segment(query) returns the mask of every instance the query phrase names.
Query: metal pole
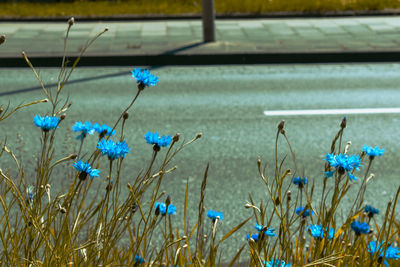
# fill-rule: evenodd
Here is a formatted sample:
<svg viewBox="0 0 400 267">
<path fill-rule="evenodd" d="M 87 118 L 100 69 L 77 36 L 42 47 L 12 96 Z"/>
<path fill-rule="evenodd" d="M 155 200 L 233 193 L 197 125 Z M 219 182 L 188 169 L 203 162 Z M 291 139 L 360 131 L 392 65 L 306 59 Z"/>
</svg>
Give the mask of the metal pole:
<svg viewBox="0 0 400 267">
<path fill-rule="evenodd" d="M 202 3 L 202 12 L 203 32 L 203 41 L 206 42 L 215 42 L 215 17 L 214 4 L 214 0 L 203 0 Z"/>
</svg>

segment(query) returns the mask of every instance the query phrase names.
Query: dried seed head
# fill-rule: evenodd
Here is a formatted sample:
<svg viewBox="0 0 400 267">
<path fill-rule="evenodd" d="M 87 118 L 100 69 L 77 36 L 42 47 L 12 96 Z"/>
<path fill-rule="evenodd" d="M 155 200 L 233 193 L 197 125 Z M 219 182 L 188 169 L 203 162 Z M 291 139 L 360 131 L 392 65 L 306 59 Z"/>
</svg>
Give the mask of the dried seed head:
<svg viewBox="0 0 400 267">
<path fill-rule="evenodd" d="M 71 27 L 74 23 L 74 17 L 72 17 L 68 20 L 68 23 Z"/>
<path fill-rule="evenodd" d="M 6 36 L 5 35 L 1 35 L 0 38 L 0 45 L 4 43 L 6 39 Z"/>
<path fill-rule="evenodd" d="M 369 181 L 375 177 L 375 176 L 372 172 L 368 178 L 367 178 L 366 183 L 367 185 Z"/>
<path fill-rule="evenodd" d="M 71 154 L 69 157 L 70 159 L 75 160 L 77 158 L 77 154 Z"/>
<path fill-rule="evenodd" d="M 60 211 L 63 215 L 64 214 L 67 212 L 66 208 L 62 207 L 60 207 Z"/>
<path fill-rule="evenodd" d="M 60 116 L 60 120 L 64 120 L 66 118 L 66 114 L 64 113 Z"/>
<path fill-rule="evenodd" d="M 248 209 L 252 207 L 252 205 L 247 203 L 246 205 L 245 203 L 245 208 Z"/>
<path fill-rule="evenodd" d="M 173 137 L 173 142 L 178 142 L 180 138 L 180 134 L 178 133 L 176 133 Z"/>
<path fill-rule="evenodd" d="M 0 115 L 3 111 L 3 109 L 0 105 Z"/>
<path fill-rule="evenodd" d="M 345 152 L 343 153 L 347 154 L 352 143 L 353 142 L 349 141 L 346 143 Z M 364 151 L 363 152 L 364 154 Z"/>
<path fill-rule="evenodd" d="M 129 118 L 129 112 L 127 111 L 123 113 L 123 119 L 126 120 Z"/>
<path fill-rule="evenodd" d="M 251 236 L 248 240 L 251 245 L 255 246 L 256 244 L 255 240 L 254 240 Z"/>
<path fill-rule="evenodd" d="M 198 133 L 196 136 L 196 139 L 198 139 L 202 137 L 202 133 Z"/>
</svg>

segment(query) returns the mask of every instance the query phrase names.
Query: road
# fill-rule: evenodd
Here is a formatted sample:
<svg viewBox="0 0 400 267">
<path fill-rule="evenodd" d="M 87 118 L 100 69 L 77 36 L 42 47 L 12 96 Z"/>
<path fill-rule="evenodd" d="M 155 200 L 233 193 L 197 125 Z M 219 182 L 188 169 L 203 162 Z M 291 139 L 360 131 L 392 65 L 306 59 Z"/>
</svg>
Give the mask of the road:
<svg viewBox="0 0 400 267">
<path fill-rule="evenodd" d="M 179 168 L 164 181 L 163 188 L 178 207 L 178 216 L 182 215 L 185 181 L 190 178 L 190 215 L 195 215 L 202 176 L 208 162 L 210 166 L 206 195 L 206 208 L 224 211 L 224 231 L 252 214 L 244 208 L 249 192 L 258 203 L 262 199 L 267 202 L 266 189 L 258 175 L 256 162 L 259 156 L 267 166 L 267 174 L 273 175 L 274 139 L 277 125 L 283 118 L 286 122 L 285 129 L 294 149 L 300 170 L 317 185 L 316 196 L 323 179 L 323 158 L 330 148 L 331 141 L 339 128 L 343 115 L 265 116 L 264 111 L 282 110 L 390 108 L 398 108 L 400 97 L 400 64 L 356 64 L 334 65 L 302 65 L 167 67 L 154 68 L 153 72 L 159 77 L 159 85 L 144 90 L 134 107 L 127 122 L 126 139 L 132 150 L 125 162 L 127 166 L 123 174 L 123 183 L 129 182 L 144 167 L 151 157 L 151 147 L 145 143 L 143 136 L 148 130 L 171 135 L 179 132 L 187 141 L 202 131 L 203 137 L 180 153 L 172 164 Z M 73 103 L 57 139 L 58 156 L 66 155 L 78 149 L 79 145 L 70 127 L 78 120 L 112 124 L 125 106 L 129 104 L 136 92 L 135 82 L 129 72 L 132 68 L 110 68 L 80 68 L 72 75 L 70 84 L 66 86 L 63 99 L 69 94 Z M 351 152 L 358 153 L 363 144 L 384 147 L 386 151 L 382 158 L 376 159 L 372 168 L 375 178 L 370 184 L 366 196 L 366 202 L 383 210 L 399 185 L 397 165 L 400 154 L 400 114 L 349 114 L 343 141 L 352 141 Z M 34 155 L 38 155 L 40 133 L 32 124 L 34 114 L 45 114 L 49 107 L 43 104 L 22 110 L 1 125 L 1 139 L 8 135 L 8 142 L 22 160 L 28 173 L 33 171 Z M 10 100 L 12 105 L 44 97 L 30 69 L 0 69 L 0 85 L 1 105 Z M 54 83 L 57 76 L 56 70 L 43 68 L 40 73 L 46 83 Z M 85 143 L 84 151 L 89 151 L 97 144 L 94 136 Z M 66 185 L 58 176 L 53 182 L 53 188 L 59 188 Z M 280 159 L 289 153 L 282 141 Z M 16 145 L 17 133 L 20 134 L 21 145 Z M 1 165 L 9 163 L 3 156 Z M 98 182 L 104 183 L 105 173 Z M 288 159 L 286 167 L 293 167 Z M 251 232 L 252 222 L 246 229 Z M 241 242 L 241 235 L 234 240 Z"/>
</svg>

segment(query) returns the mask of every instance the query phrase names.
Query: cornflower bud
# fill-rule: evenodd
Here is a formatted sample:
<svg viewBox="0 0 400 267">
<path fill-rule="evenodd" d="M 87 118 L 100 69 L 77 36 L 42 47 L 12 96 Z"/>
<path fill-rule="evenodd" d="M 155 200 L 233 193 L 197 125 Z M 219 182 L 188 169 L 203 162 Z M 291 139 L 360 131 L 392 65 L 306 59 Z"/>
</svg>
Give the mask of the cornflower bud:
<svg viewBox="0 0 400 267">
<path fill-rule="evenodd" d="M 178 142 L 180 138 L 180 134 L 178 133 L 176 133 L 173 137 L 173 142 Z"/>
<path fill-rule="evenodd" d="M 60 207 L 60 211 L 63 215 L 64 214 L 67 212 L 66 208 L 62 207 Z"/>
<path fill-rule="evenodd" d="M 66 114 L 64 113 L 60 116 L 60 120 L 64 120 L 66 118 Z"/>
<path fill-rule="evenodd" d="M 282 132 L 284 127 L 285 123 L 285 120 L 282 120 L 278 125 L 278 130 L 281 131 L 282 133 L 284 132 Z"/>
<path fill-rule="evenodd" d="M 347 124 L 347 120 L 345 115 L 344 117 L 340 125 L 340 126 L 342 129 L 346 128 Z"/>
<path fill-rule="evenodd" d="M 159 205 L 158 205 L 155 210 L 155 216 L 159 216 L 160 214 L 160 209 Z"/>
<path fill-rule="evenodd" d="M 123 119 L 126 120 L 127 120 L 129 116 L 129 112 L 127 111 L 123 113 Z"/>
<path fill-rule="evenodd" d="M 291 200 L 291 193 L 290 189 L 287 193 L 287 201 L 290 202 Z"/>
<path fill-rule="evenodd" d="M 5 35 L 1 35 L 0 38 L 0 45 L 4 43 L 6 39 L 6 36 Z"/>
<path fill-rule="evenodd" d="M 69 157 L 69 159 L 75 160 L 77 157 L 77 155 L 75 154 L 71 154 Z"/>
<path fill-rule="evenodd" d="M 166 199 L 165 203 L 167 207 L 171 204 L 171 199 L 169 194 Z"/>
<path fill-rule="evenodd" d="M 198 139 L 202 137 L 202 133 L 198 133 L 196 136 L 196 139 Z"/>
<path fill-rule="evenodd" d="M 74 23 L 74 17 L 71 17 L 68 21 L 69 26 L 72 26 Z"/>
<path fill-rule="evenodd" d="M 134 213 L 137 211 L 138 207 L 137 203 L 134 203 L 131 208 L 131 211 Z"/>
<path fill-rule="evenodd" d="M 111 191 L 113 186 L 114 185 L 110 182 L 109 182 L 106 187 L 107 192 L 108 191 Z"/>
<path fill-rule="evenodd" d="M 275 205 L 278 206 L 279 206 L 281 202 L 280 201 L 279 197 L 278 196 L 275 200 Z"/>
</svg>

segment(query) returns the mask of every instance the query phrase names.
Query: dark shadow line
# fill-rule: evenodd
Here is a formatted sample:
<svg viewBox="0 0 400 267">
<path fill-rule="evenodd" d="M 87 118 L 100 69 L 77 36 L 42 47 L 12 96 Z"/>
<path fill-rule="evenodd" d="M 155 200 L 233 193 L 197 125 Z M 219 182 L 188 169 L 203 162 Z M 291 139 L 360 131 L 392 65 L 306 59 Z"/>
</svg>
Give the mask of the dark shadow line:
<svg viewBox="0 0 400 267">
<path fill-rule="evenodd" d="M 71 84 L 85 82 L 93 80 L 101 79 L 106 78 L 115 77 L 125 75 L 128 73 L 124 71 L 125 72 L 120 72 L 111 74 L 107 74 L 99 76 L 84 78 L 68 81 L 67 84 Z M 42 89 L 42 87 L 40 86 L 35 86 L 37 87 L 33 87 L 21 89 L 13 91 L 4 92 L 0 93 L 0 96 L 4 96 L 22 93 L 38 90 Z M 57 86 L 59 84 L 55 83 L 51 83 L 51 84 L 44 85 L 47 87 Z"/>
<path fill-rule="evenodd" d="M 119 72 L 111 74 L 108 74 L 92 77 L 83 78 L 69 81 L 65 84 L 72 84 L 84 82 L 101 79 L 120 76 L 125 75 L 128 73 L 124 71 L 125 72 Z M 169 50 L 162 53 L 159 55 L 172 55 L 175 53 L 199 46 L 203 44 L 203 42 L 197 42 L 192 44 Z M 11 95 L 33 91 L 42 89 L 42 87 L 40 86 L 34 86 L 36 87 L 32 87 L 21 89 L 20 89 L 13 91 L 2 92 L 0 93 L 0 97 L 3 96 Z M 148 66 L 152 69 L 158 69 L 165 66 L 159 65 L 155 66 Z M 50 83 L 52 84 L 47 84 L 46 87 L 50 87 L 59 85 L 56 83 Z"/>
</svg>

